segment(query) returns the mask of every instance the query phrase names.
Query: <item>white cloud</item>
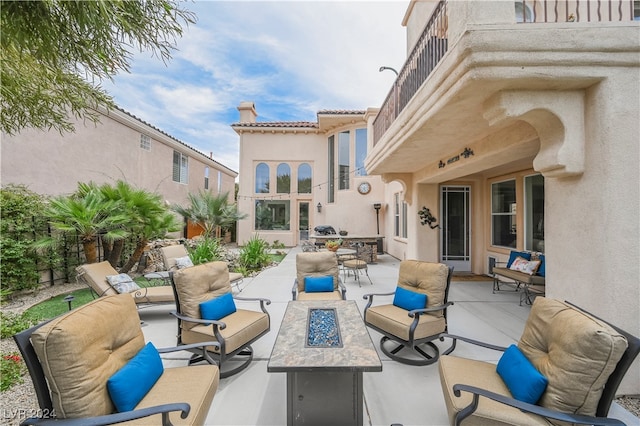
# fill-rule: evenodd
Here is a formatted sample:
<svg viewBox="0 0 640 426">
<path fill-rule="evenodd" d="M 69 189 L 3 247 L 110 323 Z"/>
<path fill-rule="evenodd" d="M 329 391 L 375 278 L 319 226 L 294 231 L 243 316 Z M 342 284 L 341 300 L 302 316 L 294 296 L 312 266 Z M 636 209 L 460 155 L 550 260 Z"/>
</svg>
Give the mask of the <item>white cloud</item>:
<svg viewBox="0 0 640 426">
<path fill-rule="evenodd" d="M 147 54 L 136 55 L 132 73 L 116 76 L 114 84 L 108 82 L 104 85 L 122 108 L 207 154 L 212 151 L 215 159 L 233 170 L 238 170 L 238 136 L 229 126 L 238 120 L 237 105 L 242 101 L 255 101 L 260 120 L 314 120 L 318 109 L 362 109 L 380 106 L 393 82 L 394 74 L 377 72 L 381 65 L 401 68 L 405 55 L 405 33 L 401 23 L 408 1 L 199 1 L 183 4 L 198 14 L 198 22 L 186 30 L 171 61 L 166 65 Z"/>
</svg>

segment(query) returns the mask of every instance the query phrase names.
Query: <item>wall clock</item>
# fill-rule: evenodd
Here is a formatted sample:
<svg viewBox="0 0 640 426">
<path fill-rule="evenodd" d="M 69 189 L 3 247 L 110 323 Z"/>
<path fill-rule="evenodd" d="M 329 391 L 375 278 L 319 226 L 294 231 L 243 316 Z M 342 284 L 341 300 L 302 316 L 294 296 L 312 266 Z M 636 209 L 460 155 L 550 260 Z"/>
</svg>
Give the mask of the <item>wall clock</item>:
<svg viewBox="0 0 640 426">
<path fill-rule="evenodd" d="M 363 182 L 358 185 L 358 191 L 359 193 L 364 195 L 369 193 L 371 189 L 371 187 L 370 183 L 366 182 Z"/>
</svg>

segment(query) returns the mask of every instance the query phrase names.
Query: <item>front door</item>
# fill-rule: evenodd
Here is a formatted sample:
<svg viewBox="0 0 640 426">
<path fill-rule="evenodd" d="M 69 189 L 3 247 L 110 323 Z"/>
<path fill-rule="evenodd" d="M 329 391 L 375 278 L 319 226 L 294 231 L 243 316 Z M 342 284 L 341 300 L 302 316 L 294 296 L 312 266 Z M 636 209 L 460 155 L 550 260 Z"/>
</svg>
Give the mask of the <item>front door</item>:
<svg viewBox="0 0 640 426">
<path fill-rule="evenodd" d="M 309 239 L 309 226 L 310 228 L 309 217 L 310 217 L 309 212 L 310 203 L 307 201 L 298 201 L 298 239 L 297 243 L 300 244 L 300 242 L 305 241 Z"/>
<path fill-rule="evenodd" d="M 467 272 L 471 271 L 470 247 L 470 237 L 471 233 L 470 226 L 470 186 L 443 186 L 441 189 L 441 223 L 442 227 L 441 232 L 441 262 L 454 267 L 456 271 L 463 272 Z"/>
</svg>

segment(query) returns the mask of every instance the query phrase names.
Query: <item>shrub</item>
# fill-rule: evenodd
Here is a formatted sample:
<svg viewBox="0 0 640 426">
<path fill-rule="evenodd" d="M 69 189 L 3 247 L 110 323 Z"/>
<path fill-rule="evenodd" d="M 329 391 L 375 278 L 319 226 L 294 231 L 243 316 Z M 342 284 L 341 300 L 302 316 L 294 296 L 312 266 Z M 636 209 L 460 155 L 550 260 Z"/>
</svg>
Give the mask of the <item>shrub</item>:
<svg viewBox="0 0 640 426">
<path fill-rule="evenodd" d="M 11 337 L 15 334 L 24 330 L 38 323 L 38 321 L 29 316 L 25 313 L 20 314 L 0 312 L 1 326 L 0 324 L 1 331 L 0 336 L 2 339 Z"/>
<path fill-rule="evenodd" d="M 218 238 L 205 237 L 196 243 L 195 247 L 187 249 L 190 257 L 194 265 L 196 265 L 222 259 L 222 247 Z"/>
<path fill-rule="evenodd" d="M 268 253 L 269 245 L 266 241 L 258 237 L 258 235 L 254 235 L 241 250 L 239 261 L 241 266 L 249 270 L 258 270 L 270 264 L 271 259 Z"/>
<path fill-rule="evenodd" d="M 4 355 L 0 358 L 0 391 L 3 392 L 9 389 L 15 384 L 23 382 L 22 376 L 26 373 L 26 367 L 19 354 L 15 352 Z"/>
</svg>

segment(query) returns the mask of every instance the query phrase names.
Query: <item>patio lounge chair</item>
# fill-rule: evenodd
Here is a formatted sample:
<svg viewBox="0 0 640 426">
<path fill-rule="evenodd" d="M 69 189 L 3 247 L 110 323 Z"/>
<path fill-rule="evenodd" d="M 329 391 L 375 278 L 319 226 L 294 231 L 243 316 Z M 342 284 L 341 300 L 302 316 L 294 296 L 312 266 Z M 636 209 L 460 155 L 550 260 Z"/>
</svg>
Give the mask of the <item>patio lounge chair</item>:
<svg viewBox="0 0 640 426">
<path fill-rule="evenodd" d="M 221 368 L 221 377 L 228 377 L 247 368 L 253 357 L 251 344 L 266 334 L 270 329 L 270 317 L 264 306 L 270 304 L 269 299 L 253 298 L 241 298 L 232 294 L 226 262 L 216 261 L 178 270 L 170 273 L 172 286 L 175 296 L 177 310 L 171 313 L 178 319 L 178 345 L 188 345 L 215 340 L 218 344 L 209 348 L 208 356 L 215 358 Z M 235 301 L 256 301 L 260 303 L 261 311 L 236 308 Z M 198 350 L 189 362 L 194 363 L 204 360 Z"/>
<path fill-rule="evenodd" d="M 137 287 L 137 284 L 132 287 L 124 288 L 109 283 L 108 278 L 117 279 L 121 276 L 111 265 L 107 260 L 102 262 L 82 265 L 76 268 L 77 275 L 77 279 L 83 282 L 99 297 L 127 292 L 130 294 L 137 305 L 164 304 L 175 303 L 174 295 L 170 285 L 143 287 Z"/>
<path fill-rule="evenodd" d="M 177 425 L 203 425 L 219 383 L 219 369 L 216 365 L 164 368 L 159 353 L 181 351 L 185 348 L 156 349 L 150 344 L 146 345 L 133 299 L 125 295 L 114 295 L 100 298 L 56 318 L 16 334 L 14 338 L 29 370 L 38 399 L 40 418 L 29 418 L 21 424 L 92 425 L 104 425 L 124 422 L 128 425 L 170 424 Z"/>
<path fill-rule="evenodd" d="M 182 244 L 176 244 L 163 247 L 160 249 L 162 254 L 164 264 L 166 271 L 171 272 L 182 268 L 186 264 L 181 262 L 187 261 L 186 265 L 191 266 L 193 265 L 188 257 L 189 255 L 186 247 Z M 243 281 L 244 276 L 240 273 L 233 272 L 229 272 L 229 279 L 232 286 L 235 286 L 239 293 L 243 290 L 240 285 Z M 151 277 L 155 274 L 151 273 L 146 275 Z"/>
<path fill-rule="evenodd" d="M 447 307 L 453 303 L 447 301 L 453 268 L 444 264 L 423 262 L 412 259 L 400 262 L 398 284 L 395 292 L 363 295 L 364 299 L 369 299 L 363 315 L 367 326 L 383 334 L 380 343 L 381 350 L 393 360 L 410 365 L 428 365 L 437 361 L 440 355 L 439 348 L 432 342 L 447 330 Z M 394 296 L 393 303 L 373 306 L 374 296 Z M 453 346 L 443 353 L 449 353 Z"/>
<path fill-rule="evenodd" d="M 620 421 L 606 418 L 620 382 L 640 350 L 640 339 L 568 303 L 539 296 L 534 301 L 522 335 L 517 345 L 505 348 L 451 335 L 444 336 L 474 344 L 504 352 L 498 364 L 452 356 L 442 356 L 439 363 L 440 379 L 451 424 L 478 425 L 545 425 L 561 423 L 599 425 L 624 425 Z"/>
<path fill-rule="evenodd" d="M 330 251 L 325 251 L 321 252 L 305 252 L 296 254 L 296 277 L 292 289 L 292 296 L 293 300 L 346 300 L 346 288 L 343 284 L 339 274 L 338 259 L 335 253 Z"/>
</svg>

